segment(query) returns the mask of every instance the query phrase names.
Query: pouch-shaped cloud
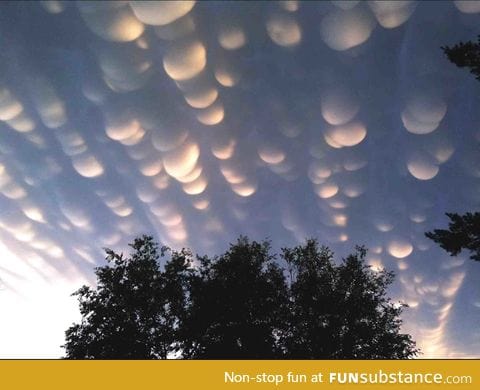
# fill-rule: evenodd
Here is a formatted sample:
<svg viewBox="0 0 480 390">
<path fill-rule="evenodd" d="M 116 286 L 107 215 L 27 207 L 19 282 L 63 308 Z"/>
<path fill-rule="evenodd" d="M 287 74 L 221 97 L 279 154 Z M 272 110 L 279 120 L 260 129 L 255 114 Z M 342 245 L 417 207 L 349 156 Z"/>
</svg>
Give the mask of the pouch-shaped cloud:
<svg viewBox="0 0 480 390">
<path fill-rule="evenodd" d="M 185 184 L 190 183 L 198 179 L 201 175 L 203 171 L 202 165 L 201 167 L 199 163 L 196 166 L 191 172 L 184 176 L 178 177 L 176 177 L 176 180 L 180 182 Z"/>
<path fill-rule="evenodd" d="M 458 290 L 461 286 L 464 280 L 465 276 L 465 271 L 461 271 L 453 274 L 449 279 L 443 286 L 442 291 L 442 295 L 446 298 L 451 298 L 455 296 Z"/>
<path fill-rule="evenodd" d="M 455 0 L 454 3 L 456 8 L 462 12 L 465 13 L 469 14 L 480 13 L 480 1 L 464 0 Z"/>
<path fill-rule="evenodd" d="M 102 47 L 102 48 L 98 50 L 97 55 L 100 67 L 103 73 L 111 79 L 120 80 L 124 80 L 149 70 L 152 64 L 147 58 L 145 53 L 140 49 L 134 46 L 108 47 Z"/>
<path fill-rule="evenodd" d="M 158 157 L 154 157 L 145 160 L 140 163 L 139 168 L 140 172 L 145 176 L 150 177 L 155 176 L 161 172 L 163 167 L 162 161 Z"/>
<path fill-rule="evenodd" d="M 124 115 L 116 117 L 111 114 L 107 120 L 105 131 L 108 137 L 116 141 L 121 141 L 125 140 L 130 139 L 142 131 L 138 120 L 134 118 L 126 118 Z"/>
<path fill-rule="evenodd" d="M 68 156 L 73 156 L 78 155 L 85 152 L 87 148 L 85 141 L 78 132 L 70 130 L 66 130 L 61 132 L 56 133 L 58 139 L 62 147 L 64 153 Z"/>
<path fill-rule="evenodd" d="M 369 1 L 368 4 L 374 13 L 377 20 L 382 27 L 387 28 L 397 28 L 408 20 L 415 10 L 416 5 L 416 1 Z"/>
<path fill-rule="evenodd" d="M 192 204 L 195 209 L 203 211 L 208 209 L 210 202 L 208 199 L 196 199 L 192 201 Z"/>
<path fill-rule="evenodd" d="M 320 29 L 320 33 L 323 40 L 329 47 L 335 50 L 342 51 L 350 49 L 363 43 L 368 40 L 375 25 L 375 21 L 368 10 L 361 5 L 347 10 L 337 9 L 333 10 L 321 19 Z"/>
<path fill-rule="evenodd" d="M 327 145 L 335 149 L 340 149 L 344 146 L 336 142 L 332 139 L 328 133 L 328 131 L 325 131 L 324 134 L 324 139 Z M 312 154 L 315 157 L 319 157 L 319 156 Z"/>
<path fill-rule="evenodd" d="M 145 85 L 149 78 L 151 73 L 147 71 L 138 75 L 133 78 L 126 79 L 122 80 L 117 80 L 109 78 L 105 75 L 104 78 L 105 84 L 113 91 L 119 93 L 123 93 L 137 90 L 141 88 Z"/>
<path fill-rule="evenodd" d="M 425 222 L 426 218 L 426 216 L 424 213 L 416 212 L 415 213 L 411 213 L 409 217 L 411 221 L 417 223 L 421 223 Z"/>
<path fill-rule="evenodd" d="M 171 176 L 175 178 L 179 177 L 183 177 L 189 174 L 194 169 L 197 162 L 200 154 L 200 150 L 198 145 L 192 141 L 186 140 L 182 145 L 175 149 L 167 153 L 164 157 L 163 161 L 166 172 Z"/>
<path fill-rule="evenodd" d="M 219 101 L 208 108 L 204 109 L 197 113 L 197 118 L 201 124 L 212 126 L 218 124 L 223 121 L 225 115 L 223 106 Z"/>
<path fill-rule="evenodd" d="M 378 215 L 373 218 L 373 223 L 375 227 L 378 231 L 383 232 L 383 233 L 391 231 L 394 227 L 393 219 L 391 217 L 381 214 L 383 215 Z"/>
<path fill-rule="evenodd" d="M 279 164 L 283 161 L 285 160 L 285 153 L 279 148 L 272 145 L 266 145 L 264 146 L 259 148 L 258 151 L 259 156 L 261 160 L 268 164 Z"/>
<path fill-rule="evenodd" d="M 0 192 L 6 197 L 13 200 L 24 199 L 27 195 L 27 193 L 23 187 L 8 176 L 7 177 L 3 176 L 5 177 L 1 178 L 3 183 L 0 186 Z"/>
<path fill-rule="evenodd" d="M 29 115 L 25 113 L 23 106 L 13 95 L 7 88 L 0 88 L 0 120 L 5 122 L 13 129 L 21 133 L 27 133 L 31 131 L 35 128 L 35 122 L 31 119 Z"/>
<path fill-rule="evenodd" d="M 157 189 L 162 190 L 168 188 L 168 187 L 170 183 L 170 176 L 164 172 L 162 172 L 152 178 L 152 183 Z"/>
<path fill-rule="evenodd" d="M 133 213 L 133 208 L 129 206 L 126 204 L 122 204 L 122 205 L 115 207 L 114 207 L 111 209 L 113 213 L 120 217 L 127 217 Z"/>
<path fill-rule="evenodd" d="M 246 44 L 247 40 L 244 30 L 238 26 L 229 26 L 227 27 L 223 27 L 220 31 L 218 36 L 218 40 L 221 47 L 226 50 L 236 50 L 242 48 Z"/>
<path fill-rule="evenodd" d="M 92 32 L 104 39 L 109 41 L 122 42 L 127 42 L 132 41 L 139 37 L 144 32 L 144 25 L 136 18 L 128 4 L 124 2 L 117 2 L 109 1 L 105 2 L 95 1 L 80 1 L 76 3 L 81 15 L 85 22 Z"/>
<path fill-rule="evenodd" d="M 30 242 L 36 237 L 36 232 L 34 226 L 31 221 L 20 215 L 13 213 L 0 219 L 0 227 L 14 236 L 18 240 L 24 242 Z"/>
<path fill-rule="evenodd" d="M 283 13 L 273 13 L 267 21 L 266 26 L 267 32 L 272 41 L 278 45 L 286 47 L 292 47 L 298 45 L 302 38 L 302 32 L 298 23 L 292 15 Z"/>
<path fill-rule="evenodd" d="M 149 183 L 148 182 L 144 182 L 136 186 L 135 191 L 138 198 L 141 202 L 149 204 L 155 201 L 159 198 L 159 191 Z"/>
<path fill-rule="evenodd" d="M 324 119 L 331 125 L 342 125 L 347 123 L 353 119 L 358 112 L 360 107 L 357 96 L 350 90 L 345 87 L 337 86 L 338 87 L 328 88 L 322 92 L 321 103 L 321 112 Z"/>
<path fill-rule="evenodd" d="M 173 80 L 182 81 L 190 79 L 196 76 L 205 68 L 207 61 L 206 50 L 203 44 L 197 40 L 187 40 L 189 41 L 178 42 L 174 43 L 164 57 L 163 61 L 163 65 L 166 72 Z"/>
<path fill-rule="evenodd" d="M 29 86 L 33 102 L 42 121 L 47 128 L 55 129 L 65 124 L 67 120 L 65 105 L 63 101 L 58 96 L 54 88 L 46 78 L 40 76 L 38 77 L 32 77 Z"/>
<path fill-rule="evenodd" d="M 399 259 L 402 259 L 408 256 L 412 253 L 413 249 L 413 247 L 410 242 L 404 239 L 396 239 L 391 241 L 390 241 L 387 247 L 388 253 L 392 256 Z"/>
<path fill-rule="evenodd" d="M 299 8 L 299 1 L 297 0 L 282 0 L 278 2 L 280 6 L 281 7 L 285 10 L 291 12 L 296 12 Z"/>
<path fill-rule="evenodd" d="M 344 125 L 336 126 L 332 126 L 328 128 L 325 133 L 325 139 L 327 143 L 341 146 L 342 147 L 349 147 L 357 145 L 363 141 L 367 135 L 367 131 L 365 127 L 361 122 L 356 121 Z"/>
<path fill-rule="evenodd" d="M 7 121 L 11 120 L 17 116 L 22 113 L 23 109 L 22 105 L 11 93 L 8 89 L 2 88 L 0 91 L 0 121 Z"/>
<path fill-rule="evenodd" d="M 218 96 L 218 91 L 215 87 L 208 87 L 201 88 L 191 91 L 185 93 L 184 97 L 186 101 L 191 107 L 199 109 L 203 109 L 209 106 L 214 103 Z"/>
<path fill-rule="evenodd" d="M 212 153 L 217 159 L 221 160 L 225 160 L 230 159 L 233 155 L 235 151 L 236 143 L 235 139 L 227 137 L 224 139 L 216 139 L 212 140 L 212 144 L 211 149 Z"/>
<path fill-rule="evenodd" d="M 147 52 L 133 45 L 123 46 L 107 47 L 103 46 L 97 50 L 97 58 L 101 69 L 103 73 L 103 79 L 110 89 L 116 92 L 127 92 L 137 90 L 144 86 L 151 76 L 153 72 L 152 62 L 147 56 Z"/>
<path fill-rule="evenodd" d="M 452 156 L 455 152 L 455 148 L 452 143 L 447 137 L 444 136 L 442 137 L 430 140 L 426 148 L 430 155 L 432 155 L 438 164 L 442 164 L 448 161 Z"/>
<path fill-rule="evenodd" d="M 438 127 L 439 123 L 435 122 L 429 122 L 425 123 L 417 120 L 410 115 L 408 111 L 405 111 L 401 113 L 401 118 L 404 126 L 410 133 L 415 134 L 428 134 L 434 131 Z"/>
<path fill-rule="evenodd" d="M 52 14 L 58 14 L 64 11 L 66 7 L 66 5 L 65 1 L 59 0 L 43 0 L 45 1 L 40 1 L 40 3 L 44 9 L 48 12 Z"/>
<path fill-rule="evenodd" d="M 84 154 L 78 155 L 72 157 L 72 162 L 73 166 L 78 173 L 82 176 L 89 178 L 97 177 L 103 174 L 104 169 L 101 163 L 92 155 L 86 152 Z"/>
<path fill-rule="evenodd" d="M 166 211 L 160 218 L 160 221 L 164 226 L 169 227 L 174 227 L 179 226 L 183 223 L 183 219 L 182 215 L 172 210 L 168 210 L 170 211 Z"/>
<path fill-rule="evenodd" d="M 232 64 L 225 61 L 221 61 L 221 62 L 215 65 L 214 73 L 215 77 L 219 84 L 225 87 L 233 87 L 238 83 L 240 79 L 240 75 L 237 69 Z"/>
<path fill-rule="evenodd" d="M 327 199 L 332 197 L 336 195 L 339 191 L 339 187 L 334 183 L 330 182 L 331 183 L 320 184 L 315 187 L 315 191 L 318 196 L 323 199 Z"/>
<path fill-rule="evenodd" d="M 357 171 L 365 167 L 368 163 L 364 156 L 352 154 L 350 154 L 350 155 L 346 157 L 343 163 L 343 167 L 345 170 L 350 172 Z"/>
<path fill-rule="evenodd" d="M 248 197 L 254 194 L 257 190 L 257 186 L 255 182 L 252 182 L 247 181 L 240 183 L 231 185 L 233 191 L 238 195 L 242 197 Z"/>
<path fill-rule="evenodd" d="M 84 209 L 74 205 L 70 202 L 68 203 L 64 202 L 60 204 L 60 209 L 63 214 L 71 224 L 78 228 L 87 230 L 91 229 L 91 219 Z"/>
<path fill-rule="evenodd" d="M 36 222 L 42 223 L 46 223 L 43 211 L 38 207 L 30 202 L 26 202 L 22 207 L 22 210 L 25 215 L 30 219 Z"/>
<path fill-rule="evenodd" d="M 290 161 L 286 158 L 284 158 L 281 162 L 274 164 L 269 164 L 269 169 L 273 172 L 280 176 L 284 179 L 288 181 L 293 181 L 297 179 L 298 178 L 298 174 L 296 170 L 295 169 L 295 164 L 291 161 Z"/>
<path fill-rule="evenodd" d="M 414 134 L 429 134 L 435 130 L 445 115 L 447 110 L 447 104 L 440 98 L 431 94 L 425 94 L 421 93 L 411 97 L 407 102 L 406 107 L 401 116 L 403 124 L 408 131 Z"/>
<path fill-rule="evenodd" d="M 180 1 L 130 1 L 130 5 L 137 18 L 144 23 L 151 25 L 162 26 L 173 22 L 189 13 L 195 5 L 195 1 L 185 0 Z"/>
<path fill-rule="evenodd" d="M 139 127 L 136 133 L 135 133 L 129 137 L 119 140 L 119 141 L 122 145 L 129 146 L 133 146 L 139 144 L 143 139 L 146 132 L 143 128 Z"/>
<path fill-rule="evenodd" d="M 342 188 L 342 193 L 346 195 L 347 197 L 351 198 L 355 198 L 361 195 L 365 192 L 365 185 L 362 183 L 358 181 L 354 182 L 347 182 Z"/>
<path fill-rule="evenodd" d="M 30 132 L 35 129 L 35 123 L 33 119 L 28 115 L 24 112 L 22 112 L 17 115 L 11 119 L 6 121 L 6 122 L 10 127 L 19 132 L 25 133 Z"/>
<path fill-rule="evenodd" d="M 308 176 L 312 182 L 312 183 L 317 184 L 322 184 L 328 178 L 332 175 L 332 171 L 330 167 L 328 166 L 323 162 L 316 160 L 314 160 L 310 165 L 308 171 Z"/>
<path fill-rule="evenodd" d="M 168 228 L 166 232 L 169 238 L 178 243 L 181 243 L 188 239 L 188 234 L 184 226 L 174 226 L 176 227 Z"/>
<path fill-rule="evenodd" d="M 335 214 L 332 216 L 332 220 L 335 225 L 340 227 L 344 227 L 347 226 L 348 218 L 348 216 L 344 214 Z"/>
<path fill-rule="evenodd" d="M 237 161 L 231 160 L 227 160 L 221 161 L 220 166 L 220 171 L 226 181 L 230 184 L 237 184 L 246 182 L 248 177 L 246 172 L 245 165 L 239 165 Z"/>
<path fill-rule="evenodd" d="M 167 152 L 177 148 L 184 143 L 188 136 L 189 132 L 182 128 L 176 127 L 179 125 L 173 124 L 169 125 L 159 125 L 159 127 L 152 130 L 151 134 L 151 138 L 152 144 L 154 148 L 161 152 Z"/>
<path fill-rule="evenodd" d="M 416 153 L 408 158 L 407 163 L 407 168 L 411 175 L 420 180 L 431 180 L 437 175 L 439 171 L 439 167 L 435 163 L 431 157 L 427 155 L 423 155 Z"/>
<path fill-rule="evenodd" d="M 208 183 L 208 182 L 204 175 L 200 175 L 194 180 L 190 182 L 183 184 L 183 189 L 186 194 L 191 195 L 198 195 L 204 192 L 207 187 Z"/>
</svg>

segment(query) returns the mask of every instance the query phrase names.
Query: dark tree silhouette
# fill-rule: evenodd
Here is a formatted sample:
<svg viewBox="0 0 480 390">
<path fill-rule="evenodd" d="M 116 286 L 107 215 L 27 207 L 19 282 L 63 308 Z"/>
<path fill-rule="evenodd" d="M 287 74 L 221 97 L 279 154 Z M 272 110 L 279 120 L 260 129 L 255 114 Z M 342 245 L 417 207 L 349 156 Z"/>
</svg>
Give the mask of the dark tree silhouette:
<svg viewBox="0 0 480 390">
<path fill-rule="evenodd" d="M 456 66 L 461 68 L 466 67 L 470 69 L 470 72 L 476 76 L 476 79 L 480 81 L 480 37 L 479 35 L 477 43 L 471 41 L 465 42 L 467 43 L 461 42 L 456 44 L 452 47 L 445 46 L 441 48 L 444 52 L 448 58 L 450 62 L 454 63 Z"/>
<path fill-rule="evenodd" d="M 200 266 L 191 283 L 191 300 L 190 313 L 183 336 L 183 354 L 184 358 L 253 359 L 277 358 L 283 355 L 277 337 L 285 322 L 284 318 L 287 312 L 288 294 L 283 274 L 270 252 L 270 245 L 267 241 L 262 243 L 250 242 L 246 237 L 242 237 L 223 254 L 212 259 L 206 257 L 200 258 Z"/>
<path fill-rule="evenodd" d="M 425 233 L 426 237 L 430 238 L 437 243 L 452 256 L 456 256 L 464 249 L 470 251 L 471 255 L 470 258 L 477 261 L 480 261 L 480 215 L 479 211 L 474 213 L 468 213 L 461 215 L 454 213 L 446 213 L 450 220 L 448 230 L 436 229 L 432 232 Z"/>
<path fill-rule="evenodd" d="M 160 254 L 157 246 L 152 237 L 145 236 L 135 239 L 131 246 L 135 251 L 127 258 L 106 248 L 108 265 L 96 268 L 97 285 L 95 289 L 84 286 L 75 293 L 78 297 L 82 319 L 81 324 L 75 324 L 66 331 L 66 342 L 64 346 L 67 358 L 74 359 L 165 359 L 169 353 L 175 351 L 176 330 L 182 317 L 182 311 L 185 307 L 184 280 L 189 262 L 189 253 L 184 251 L 173 253 L 170 261 L 166 264 L 164 273 L 160 270 L 158 259 Z"/>
<path fill-rule="evenodd" d="M 386 295 L 387 288 L 394 278 L 389 272 L 373 272 L 365 263 L 366 250 L 360 247 L 339 265 L 334 265 L 332 252 L 326 247 L 319 248 L 316 240 L 309 240 L 302 246 L 282 249 L 281 257 L 288 266 L 286 272 L 279 266 L 275 255 L 271 253 L 270 243 L 250 241 L 243 236 L 223 254 L 213 257 L 197 257 L 194 262 L 188 250 L 176 252 L 164 247 L 160 252 L 151 237 L 142 236 L 131 245 L 134 251 L 128 259 L 107 249 L 108 265 L 96 268 L 97 288 L 84 287 L 76 292 L 79 298 L 82 321 L 66 330 L 66 358 L 155 359 L 176 355 L 188 359 L 347 358 L 411 358 L 418 352 L 410 336 L 400 333 L 400 315 L 404 306 L 393 304 Z M 168 252 L 172 255 L 162 268 L 159 263 L 159 257 Z"/>
<path fill-rule="evenodd" d="M 333 359 L 366 359 L 407 358 L 414 357 L 418 352 L 410 335 L 400 333 L 401 321 L 399 317 L 405 305 L 392 303 L 386 295 L 387 288 L 393 280 L 393 274 L 385 271 L 375 272 L 365 263 L 366 250 L 362 247 L 357 247 L 355 253 L 350 255 L 337 267 L 333 262 L 333 253 L 326 247 L 319 248 L 316 240 L 308 240 L 304 246 L 283 250 L 283 256 L 287 262 L 292 280 L 291 285 L 292 308 L 291 321 L 286 341 L 287 349 L 290 358 Z"/>
</svg>

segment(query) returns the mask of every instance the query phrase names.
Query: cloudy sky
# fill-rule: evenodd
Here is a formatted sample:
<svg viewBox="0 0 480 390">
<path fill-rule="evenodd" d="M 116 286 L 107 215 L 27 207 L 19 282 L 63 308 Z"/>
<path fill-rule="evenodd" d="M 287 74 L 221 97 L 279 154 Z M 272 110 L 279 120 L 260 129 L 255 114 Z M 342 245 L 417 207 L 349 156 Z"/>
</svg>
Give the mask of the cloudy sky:
<svg viewBox="0 0 480 390">
<path fill-rule="evenodd" d="M 142 233 L 152 234 L 161 242 L 176 248 L 187 246 L 202 254 L 216 254 L 242 233 L 254 239 L 270 238 L 275 248 L 299 243 L 311 236 L 332 247 L 340 258 L 361 243 L 369 248 L 368 262 L 376 269 L 385 267 L 398 275 L 390 295 L 411 305 L 406 312 L 404 330 L 413 334 L 426 357 L 480 357 L 480 265 L 468 259 L 467 253 L 453 259 L 424 237 L 424 232 L 448 224 L 444 213 L 479 210 L 480 194 L 480 83 L 467 71 L 456 68 L 444 58 L 440 46 L 473 39 L 480 33 L 480 1 L 428 2 L 403 1 L 247 2 L 76 2 L 1 3 L 0 22 L 0 357 L 60 357 L 64 331 L 79 315 L 75 299 L 69 295 L 83 283 L 94 283 L 93 267 L 104 262 L 102 246 L 124 251 L 129 240 Z"/>
</svg>

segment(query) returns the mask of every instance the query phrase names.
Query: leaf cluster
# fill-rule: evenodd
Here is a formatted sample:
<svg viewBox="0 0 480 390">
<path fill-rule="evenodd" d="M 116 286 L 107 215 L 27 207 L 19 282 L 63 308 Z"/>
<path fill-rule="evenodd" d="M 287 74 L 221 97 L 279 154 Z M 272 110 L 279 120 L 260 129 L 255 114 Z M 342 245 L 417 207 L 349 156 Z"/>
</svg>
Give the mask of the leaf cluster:
<svg viewBox="0 0 480 390">
<path fill-rule="evenodd" d="M 97 284 L 95 289 L 84 286 L 75 293 L 78 297 L 83 320 L 66 330 L 66 358 L 135 359 L 160 359 L 174 356 L 190 359 L 273 359 L 281 358 L 304 359 L 411 358 L 419 352 L 410 336 L 400 332 L 403 305 L 393 303 L 386 295 L 388 286 L 392 283 L 393 274 L 385 271 L 373 272 L 365 262 L 366 251 L 362 246 L 336 266 L 333 260 L 333 253 L 313 240 L 292 248 L 284 248 L 279 256 L 272 254 L 269 241 L 257 242 L 242 236 L 222 254 L 211 258 L 207 256 L 194 258 L 190 251 L 184 249 L 178 252 L 164 247 L 160 250 L 152 237 L 142 236 L 132 243 L 133 252 L 128 258 L 106 249 L 108 265 L 96 268 Z M 164 266 L 160 267 L 160 258 L 167 257 Z M 279 261 L 286 263 L 286 269 L 280 268 Z"/>
</svg>

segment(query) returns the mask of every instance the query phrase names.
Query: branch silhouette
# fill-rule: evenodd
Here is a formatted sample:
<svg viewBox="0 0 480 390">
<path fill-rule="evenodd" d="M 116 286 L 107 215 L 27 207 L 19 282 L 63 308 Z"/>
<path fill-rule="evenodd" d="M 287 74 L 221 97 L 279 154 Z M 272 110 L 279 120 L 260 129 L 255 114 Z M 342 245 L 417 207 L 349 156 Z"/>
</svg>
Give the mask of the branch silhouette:
<svg viewBox="0 0 480 390">
<path fill-rule="evenodd" d="M 411 336 L 400 332 L 401 321 L 400 317 L 405 305 L 392 302 L 387 296 L 387 290 L 395 275 L 386 271 L 375 272 L 365 263 L 366 249 L 360 246 L 339 265 L 334 264 L 332 252 L 311 239 L 296 247 L 283 249 L 279 255 L 272 253 L 270 241 L 256 242 L 242 236 L 223 253 L 217 256 L 193 256 L 189 250 L 176 251 L 163 247 L 161 252 L 151 236 L 141 236 L 132 243 L 133 252 L 128 257 L 106 248 L 108 264 L 96 268 L 97 288 L 83 286 L 74 294 L 78 297 L 82 321 L 66 330 L 66 359 L 162 359 L 173 357 L 188 359 L 347 359 L 411 358 L 419 353 Z M 287 263 L 290 276 L 279 264 L 279 260 Z"/>
</svg>

